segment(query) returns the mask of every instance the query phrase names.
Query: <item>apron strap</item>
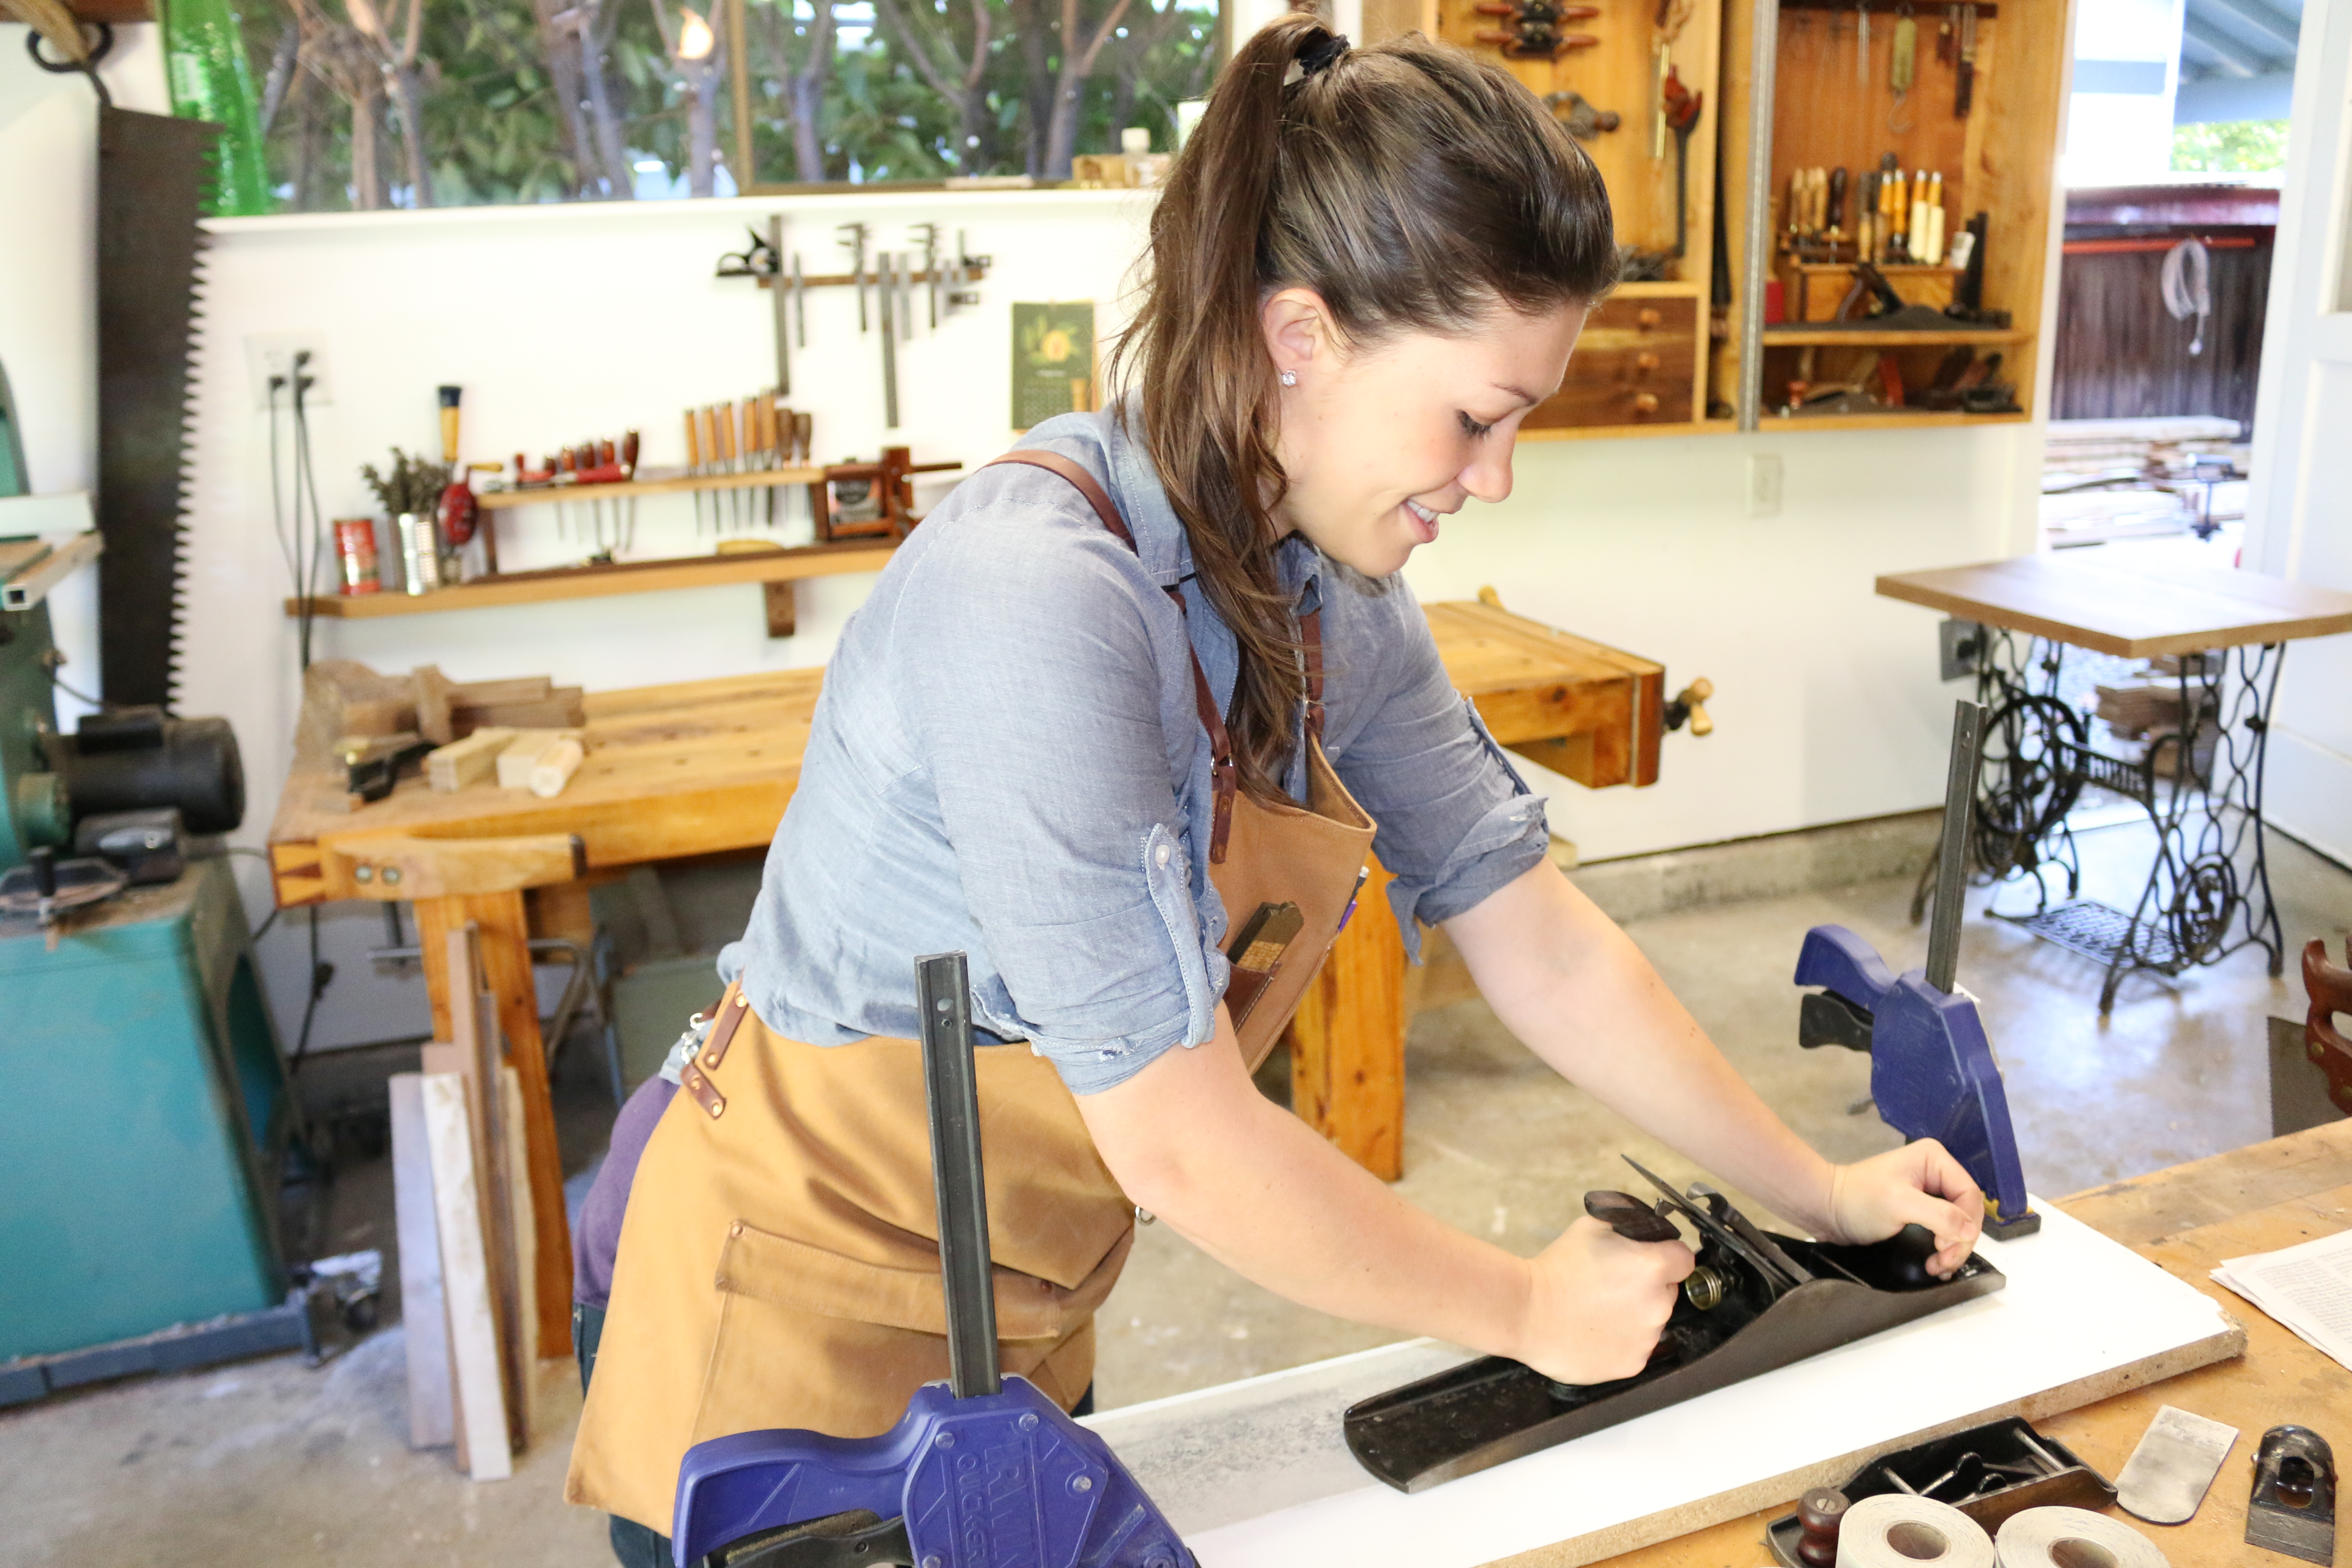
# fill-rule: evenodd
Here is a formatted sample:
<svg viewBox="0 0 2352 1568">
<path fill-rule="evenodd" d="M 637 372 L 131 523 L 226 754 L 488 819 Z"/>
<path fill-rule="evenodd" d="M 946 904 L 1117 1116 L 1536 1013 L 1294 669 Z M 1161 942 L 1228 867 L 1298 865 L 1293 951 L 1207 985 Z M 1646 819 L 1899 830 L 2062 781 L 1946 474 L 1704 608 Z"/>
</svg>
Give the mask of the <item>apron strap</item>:
<svg viewBox="0 0 2352 1568">
<path fill-rule="evenodd" d="M 1306 679 L 1306 729 L 1310 739 L 1318 743 L 1322 738 L 1325 711 L 1323 700 L 1324 679 L 1323 653 L 1320 637 L 1320 608 L 1303 614 L 1298 619 Z"/>
<path fill-rule="evenodd" d="M 1224 862 L 1236 789 L 1236 776 L 1229 733 L 1195 650 L 1192 657 L 1196 710 L 1212 743 L 1212 782 L 1214 801 L 1210 860 Z M 1131 551 L 1140 555 L 1132 534 L 1115 504 L 1091 472 L 1072 459 L 1049 451 L 1026 447 L 1005 453 L 986 465 L 1022 464 L 1045 469 L 1065 479 L 1087 500 L 1108 530 Z M 1309 659 L 1314 700 L 1310 719 L 1319 733 L 1320 655 L 1318 640 Z M 1165 590 L 1182 615 L 1187 613 L 1181 588 L 1172 585 Z"/>
</svg>

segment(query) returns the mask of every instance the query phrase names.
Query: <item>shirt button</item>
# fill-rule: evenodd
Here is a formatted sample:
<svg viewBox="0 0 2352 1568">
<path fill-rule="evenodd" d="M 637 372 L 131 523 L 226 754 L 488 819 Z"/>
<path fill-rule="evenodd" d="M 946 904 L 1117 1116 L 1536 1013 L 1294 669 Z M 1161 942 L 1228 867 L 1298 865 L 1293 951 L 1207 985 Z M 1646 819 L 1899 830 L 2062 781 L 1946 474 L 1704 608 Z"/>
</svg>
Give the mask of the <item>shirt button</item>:
<svg viewBox="0 0 2352 1568">
<path fill-rule="evenodd" d="M 1169 865 L 1171 856 L 1171 847 L 1164 843 L 1157 847 L 1154 857 L 1156 864 L 1163 868 Z"/>
</svg>

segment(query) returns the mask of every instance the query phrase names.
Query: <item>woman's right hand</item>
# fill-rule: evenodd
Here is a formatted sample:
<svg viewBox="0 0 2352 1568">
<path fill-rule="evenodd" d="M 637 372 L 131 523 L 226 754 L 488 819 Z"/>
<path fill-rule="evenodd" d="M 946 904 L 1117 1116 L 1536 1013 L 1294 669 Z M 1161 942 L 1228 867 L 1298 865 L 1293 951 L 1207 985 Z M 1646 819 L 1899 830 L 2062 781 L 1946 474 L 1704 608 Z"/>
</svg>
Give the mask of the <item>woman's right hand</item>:
<svg viewBox="0 0 2352 1568">
<path fill-rule="evenodd" d="M 1630 1241 L 1599 1220 L 1580 1215 L 1552 1243 L 1528 1262 L 1531 1277 L 1527 1314 L 1514 1357 L 1557 1382 L 1589 1385 L 1632 1376 L 1641 1372 L 1655 1348 L 1683 1280 L 1696 1266 L 1693 1251 L 1680 1241 L 1645 1243 Z"/>
</svg>

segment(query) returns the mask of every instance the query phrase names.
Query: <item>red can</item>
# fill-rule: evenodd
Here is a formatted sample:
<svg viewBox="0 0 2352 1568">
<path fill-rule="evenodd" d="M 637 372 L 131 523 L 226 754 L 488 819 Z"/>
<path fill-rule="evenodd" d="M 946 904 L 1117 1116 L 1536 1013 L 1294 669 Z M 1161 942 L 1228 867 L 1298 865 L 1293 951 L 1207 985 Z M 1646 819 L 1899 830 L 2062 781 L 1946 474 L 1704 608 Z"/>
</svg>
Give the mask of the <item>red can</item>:
<svg viewBox="0 0 2352 1568">
<path fill-rule="evenodd" d="M 381 584 L 375 541 L 375 525 L 373 519 L 336 520 L 334 529 L 341 572 L 340 592 L 346 595 L 371 595 L 380 592 Z"/>
</svg>

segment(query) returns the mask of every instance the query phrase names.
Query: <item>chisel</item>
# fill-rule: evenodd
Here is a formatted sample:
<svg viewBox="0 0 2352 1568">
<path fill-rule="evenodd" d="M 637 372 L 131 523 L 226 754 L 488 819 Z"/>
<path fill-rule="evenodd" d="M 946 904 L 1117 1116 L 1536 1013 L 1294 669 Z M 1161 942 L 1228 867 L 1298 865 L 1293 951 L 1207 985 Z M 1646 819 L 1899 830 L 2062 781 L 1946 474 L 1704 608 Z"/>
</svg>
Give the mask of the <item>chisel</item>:
<svg viewBox="0 0 2352 1568">
<path fill-rule="evenodd" d="M 769 245 L 772 256 L 776 258 L 776 270 L 770 277 L 777 373 L 777 385 L 782 392 L 789 393 L 791 389 L 791 345 L 788 339 L 788 316 L 791 301 L 788 298 L 781 265 L 782 252 L 783 217 L 780 214 L 772 216 L 769 226 Z"/>
<path fill-rule="evenodd" d="M 836 232 L 840 237 L 839 245 L 854 253 L 853 279 L 856 292 L 860 333 L 869 331 L 866 295 L 866 276 L 868 226 L 861 222 L 840 226 Z"/>
<path fill-rule="evenodd" d="M 886 428 L 897 428 L 899 423 L 897 355 L 893 315 L 893 300 L 896 290 L 893 274 L 893 257 L 885 251 L 876 258 L 879 273 L 879 301 Z"/>
</svg>

